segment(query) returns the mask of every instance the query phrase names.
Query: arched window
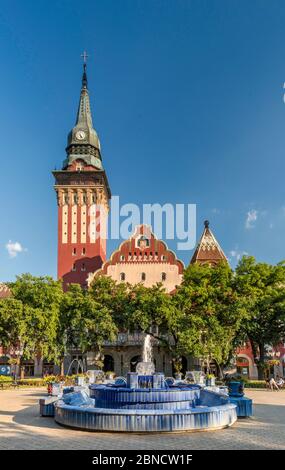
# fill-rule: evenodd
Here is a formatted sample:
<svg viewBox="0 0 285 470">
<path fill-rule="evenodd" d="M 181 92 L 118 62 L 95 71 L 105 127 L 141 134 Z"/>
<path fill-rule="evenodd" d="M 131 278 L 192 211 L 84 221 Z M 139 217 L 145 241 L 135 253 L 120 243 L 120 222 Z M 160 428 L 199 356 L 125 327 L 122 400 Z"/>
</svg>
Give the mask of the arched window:
<svg viewBox="0 0 285 470">
<path fill-rule="evenodd" d="M 86 268 L 85 263 L 82 263 L 81 271 L 86 271 Z"/>
<path fill-rule="evenodd" d="M 141 281 L 145 281 L 146 279 L 146 274 L 145 273 L 141 273 Z"/>
<path fill-rule="evenodd" d="M 132 357 L 130 361 L 130 371 L 132 372 L 136 372 L 136 367 L 139 362 L 141 362 L 142 358 L 140 355 L 138 355 L 133 357 Z"/>
<path fill-rule="evenodd" d="M 161 274 L 161 279 L 162 281 L 166 281 L 166 274 L 167 273 L 163 272 Z"/>
<path fill-rule="evenodd" d="M 104 355 L 104 360 L 103 371 L 106 372 L 113 372 L 114 370 L 114 360 L 112 356 L 110 355 Z"/>
<path fill-rule="evenodd" d="M 121 281 L 125 281 L 126 275 L 125 277 L 125 273 L 120 273 L 120 279 Z"/>
</svg>

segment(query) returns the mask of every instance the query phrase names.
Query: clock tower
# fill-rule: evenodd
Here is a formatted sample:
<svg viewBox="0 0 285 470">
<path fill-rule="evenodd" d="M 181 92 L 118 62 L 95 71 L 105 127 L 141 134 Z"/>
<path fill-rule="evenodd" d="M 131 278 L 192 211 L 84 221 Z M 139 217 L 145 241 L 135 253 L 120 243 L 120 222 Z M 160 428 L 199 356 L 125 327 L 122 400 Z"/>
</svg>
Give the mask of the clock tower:
<svg viewBox="0 0 285 470">
<path fill-rule="evenodd" d="M 57 170 L 53 172 L 55 179 L 55 189 L 57 194 L 58 212 L 58 278 L 62 279 L 65 289 L 68 283 L 80 283 L 83 287 L 87 286 L 87 276 L 101 267 L 106 258 L 106 243 L 107 221 L 109 206 L 109 200 L 111 195 L 107 177 L 103 168 L 100 143 L 97 133 L 93 126 L 86 72 L 86 62 L 83 67 L 82 85 L 76 121 L 75 125 L 69 134 L 66 151 L 67 155 L 61 170 Z"/>
</svg>

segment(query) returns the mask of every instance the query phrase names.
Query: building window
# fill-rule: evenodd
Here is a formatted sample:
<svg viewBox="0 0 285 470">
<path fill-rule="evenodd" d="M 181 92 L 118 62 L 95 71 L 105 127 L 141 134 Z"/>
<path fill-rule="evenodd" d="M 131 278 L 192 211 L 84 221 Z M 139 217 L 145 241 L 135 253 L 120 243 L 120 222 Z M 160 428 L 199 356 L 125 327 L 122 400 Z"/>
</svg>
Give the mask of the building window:
<svg viewBox="0 0 285 470">
<path fill-rule="evenodd" d="M 78 197 L 75 193 L 74 198 L 74 204 L 77 204 L 78 202 Z"/>
<path fill-rule="evenodd" d="M 76 169 L 78 171 L 84 170 L 83 169 L 83 165 L 84 164 L 81 163 L 77 164 Z"/>
<path fill-rule="evenodd" d="M 74 262 L 72 269 L 72 271 L 76 271 L 76 266 Z"/>
<path fill-rule="evenodd" d="M 76 255 L 76 248 L 73 248 L 73 250 L 72 254 L 75 255 Z"/>
<path fill-rule="evenodd" d="M 145 281 L 146 279 L 146 274 L 145 273 L 141 273 L 141 281 Z"/>
<path fill-rule="evenodd" d="M 69 200 L 68 195 L 65 195 L 64 198 L 64 203 L 67 204 L 68 204 Z"/>
<path fill-rule="evenodd" d="M 166 281 L 166 273 L 164 272 L 162 272 L 161 276 L 161 280 L 164 281 Z"/>
<path fill-rule="evenodd" d="M 82 255 L 85 255 L 86 254 L 86 250 L 83 246 L 82 251 Z"/>
<path fill-rule="evenodd" d="M 96 196 L 94 195 L 92 195 L 92 203 L 95 204 L 96 202 Z"/>
<path fill-rule="evenodd" d="M 166 261 L 166 256 L 164 255 L 162 255 L 161 258 L 162 261 Z"/>
<path fill-rule="evenodd" d="M 125 273 L 120 273 L 120 281 L 125 281 Z"/>
<path fill-rule="evenodd" d="M 125 260 L 125 256 L 123 255 L 121 255 L 120 258 L 121 261 L 124 261 Z"/>
<path fill-rule="evenodd" d="M 85 195 L 83 195 L 83 203 L 86 204 L 87 202 L 87 196 Z"/>
<path fill-rule="evenodd" d="M 82 263 L 81 271 L 86 271 L 85 263 Z"/>
</svg>

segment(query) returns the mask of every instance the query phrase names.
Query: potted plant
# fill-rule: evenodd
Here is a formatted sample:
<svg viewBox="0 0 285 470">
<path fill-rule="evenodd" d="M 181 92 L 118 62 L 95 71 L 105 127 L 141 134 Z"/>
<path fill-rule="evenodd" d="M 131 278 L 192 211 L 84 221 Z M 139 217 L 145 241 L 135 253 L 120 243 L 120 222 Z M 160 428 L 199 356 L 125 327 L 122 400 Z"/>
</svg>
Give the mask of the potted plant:
<svg viewBox="0 0 285 470">
<path fill-rule="evenodd" d="M 173 359 L 174 367 L 174 376 L 176 380 L 182 380 L 182 361 L 180 357 Z"/>
<path fill-rule="evenodd" d="M 206 386 L 215 386 L 215 378 L 214 374 L 207 374 L 206 377 Z"/>
<path fill-rule="evenodd" d="M 111 380 L 113 380 L 114 379 L 116 374 L 115 373 L 114 371 L 108 371 L 105 373 L 106 379 Z"/>
</svg>

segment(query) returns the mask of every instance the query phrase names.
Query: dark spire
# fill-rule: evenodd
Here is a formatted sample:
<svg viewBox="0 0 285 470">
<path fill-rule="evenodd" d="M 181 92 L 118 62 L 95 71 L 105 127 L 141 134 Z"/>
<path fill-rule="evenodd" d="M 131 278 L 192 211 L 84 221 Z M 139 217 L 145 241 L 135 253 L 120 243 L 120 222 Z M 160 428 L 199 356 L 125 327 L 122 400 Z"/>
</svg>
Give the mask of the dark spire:
<svg viewBox="0 0 285 470">
<path fill-rule="evenodd" d="M 205 220 L 204 223 L 205 228 L 209 228 L 209 221 L 207 220 Z"/>
<path fill-rule="evenodd" d="M 82 84 L 82 88 L 87 89 L 88 85 L 87 76 L 86 69 L 87 65 L 85 62 L 83 65 L 83 69 Z"/>
<path fill-rule="evenodd" d="M 84 160 L 87 164 L 103 170 L 102 165 L 100 143 L 97 133 L 93 126 L 89 95 L 87 77 L 87 66 L 86 61 L 88 56 L 85 50 L 82 55 L 83 59 L 83 64 L 82 85 L 81 87 L 79 103 L 75 125 L 69 134 L 66 151 L 67 151 L 67 157 L 63 164 L 64 168 L 71 164 L 74 160 L 79 159 Z"/>
</svg>

